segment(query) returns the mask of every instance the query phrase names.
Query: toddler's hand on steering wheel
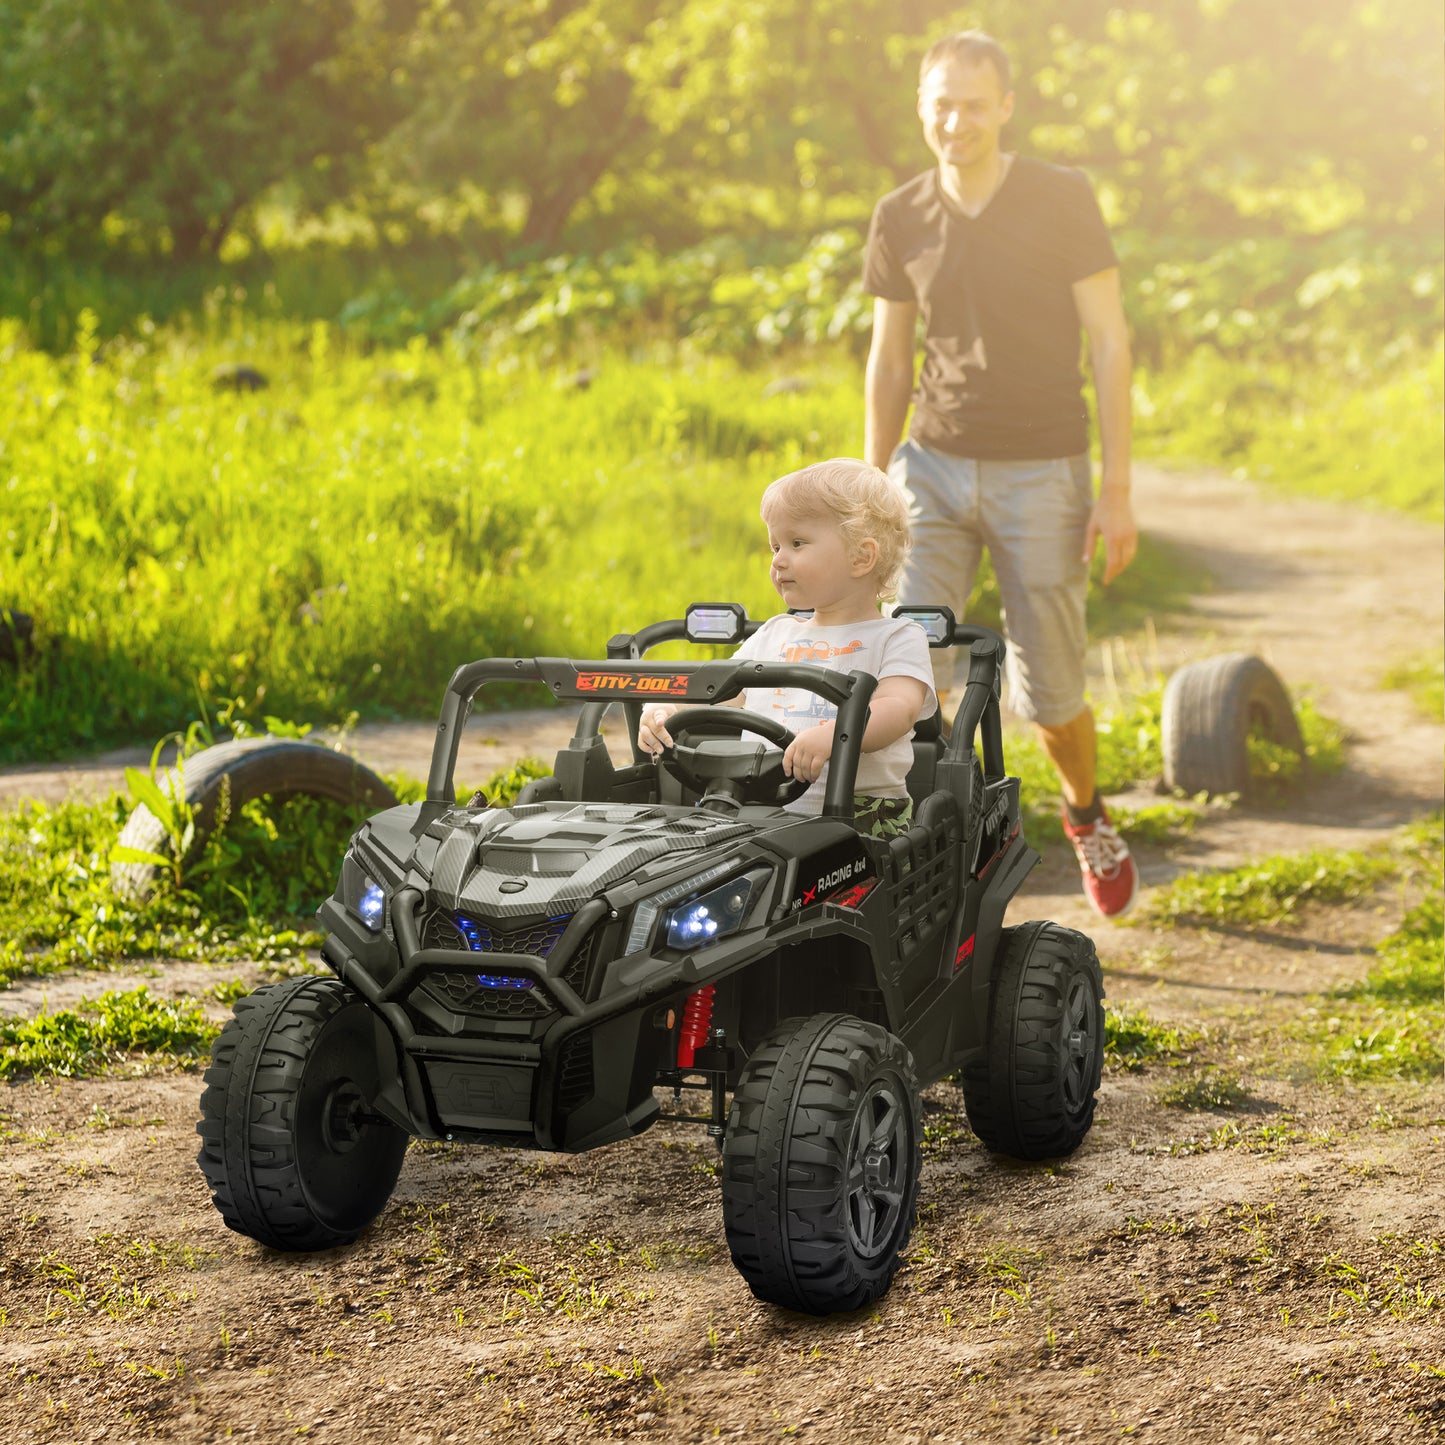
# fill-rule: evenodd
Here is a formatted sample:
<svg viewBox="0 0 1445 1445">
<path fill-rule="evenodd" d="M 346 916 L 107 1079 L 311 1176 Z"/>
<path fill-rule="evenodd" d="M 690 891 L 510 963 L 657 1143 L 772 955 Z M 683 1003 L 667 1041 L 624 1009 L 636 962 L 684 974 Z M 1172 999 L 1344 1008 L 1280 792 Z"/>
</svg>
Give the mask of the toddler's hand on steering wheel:
<svg viewBox="0 0 1445 1445">
<path fill-rule="evenodd" d="M 830 721 L 817 725 L 799 734 L 784 752 L 783 767 L 786 775 L 812 783 L 817 780 L 831 755 L 834 739 L 835 722 Z"/>
<path fill-rule="evenodd" d="M 643 709 L 637 739 L 639 748 L 653 757 L 655 763 L 664 748 L 673 746 L 673 739 L 665 725 L 666 720 L 677 710 L 674 706 L 665 704 L 652 704 Z"/>
</svg>

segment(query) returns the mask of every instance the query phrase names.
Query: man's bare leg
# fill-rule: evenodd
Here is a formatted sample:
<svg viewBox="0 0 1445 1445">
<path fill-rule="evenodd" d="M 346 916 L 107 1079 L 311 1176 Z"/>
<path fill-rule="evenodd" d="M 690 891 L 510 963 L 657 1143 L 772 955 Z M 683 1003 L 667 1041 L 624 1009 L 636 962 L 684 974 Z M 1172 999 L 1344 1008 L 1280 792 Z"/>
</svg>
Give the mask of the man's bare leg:
<svg viewBox="0 0 1445 1445">
<path fill-rule="evenodd" d="M 1096 740 L 1095 721 L 1091 709 L 1087 706 L 1069 722 L 1055 727 L 1036 726 L 1040 742 L 1059 775 L 1065 799 L 1072 808 L 1082 814 L 1094 801 L 1096 782 Z"/>
</svg>

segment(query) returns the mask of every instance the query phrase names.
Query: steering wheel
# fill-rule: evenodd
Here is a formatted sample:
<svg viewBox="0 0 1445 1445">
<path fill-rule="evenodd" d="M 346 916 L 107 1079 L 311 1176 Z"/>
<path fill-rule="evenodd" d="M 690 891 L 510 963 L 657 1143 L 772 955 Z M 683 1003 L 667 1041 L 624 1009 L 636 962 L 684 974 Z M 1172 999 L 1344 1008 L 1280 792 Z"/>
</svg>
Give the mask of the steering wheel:
<svg viewBox="0 0 1445 1445">
<path fill-rule="evenodd" d="M 782 767 L 783 750 L 795 740 L 795 734 L 775 718 L 728 706 L 698 706 L 679 709 L 665 721 L 675 743 L 660 754 L 659 763 L 683 784 L 705 795 L 714 782 L 735 784 L 728 792 L 754 802 L 780 806 L 801 797 L 811 785 L 808 780 L 787 776 Z M 693 742 L 713 737 L 740 739 L 744 732 L 756 733 L 775 745 L 776 751 L 745 748 L 732 752 L 707 752 Z"/>
</svg>

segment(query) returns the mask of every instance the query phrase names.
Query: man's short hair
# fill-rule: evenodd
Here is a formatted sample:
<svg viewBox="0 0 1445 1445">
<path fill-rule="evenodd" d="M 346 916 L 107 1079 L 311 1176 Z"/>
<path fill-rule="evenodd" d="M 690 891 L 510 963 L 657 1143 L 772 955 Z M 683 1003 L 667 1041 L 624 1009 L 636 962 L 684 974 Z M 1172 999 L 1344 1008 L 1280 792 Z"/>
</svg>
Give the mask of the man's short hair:
<svg viewBox="0 0 1445 1445">
<path fill-rule="evenodd" d="M 977 28 L 947 36 L 934 43 L 925 54 L 920 66 L 920 85 L 928 72 L 938 64 L 956 60 L 972 65 L 987 63 L 993 67 L 1000 82 L 1002 96 L 1011 91 L 1011 65 L 1006 51 L 992 36 Z"/>
<path fill-rule="evenodd" d="M 759 510 L 765 523 L 780 508 L 800 517 L 821 517 L 837 525 L 849 552 L 854 553 L 862 541 L 872 538 L 879 548 L 873 574 L 879 600 L 893 600 L 910 546 L 909 504 L 904 493 L 885 473 L 859 459 L 837 458 L 808 466 L 779 478 L 764 491 Z"/>
</svg>

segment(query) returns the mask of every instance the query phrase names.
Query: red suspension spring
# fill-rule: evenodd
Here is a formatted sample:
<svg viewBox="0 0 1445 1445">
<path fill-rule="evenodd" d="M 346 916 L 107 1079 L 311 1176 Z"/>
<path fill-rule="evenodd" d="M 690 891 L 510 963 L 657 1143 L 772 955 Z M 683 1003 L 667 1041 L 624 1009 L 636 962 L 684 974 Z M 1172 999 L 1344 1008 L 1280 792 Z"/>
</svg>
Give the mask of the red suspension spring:
<svg viewBox="0 0 1445 1445">
<path fill-rule="evenodd" d="M 691 1069 L 694 1064 L 695 1051 L 706 1042 L 710 1026 L 715 989 L 715 985 L 708 985 L 690 994 L 685 1003 L 679 1038 L 677 1054 L 677 1066 L 682 1069 Z"/>
</svg>

